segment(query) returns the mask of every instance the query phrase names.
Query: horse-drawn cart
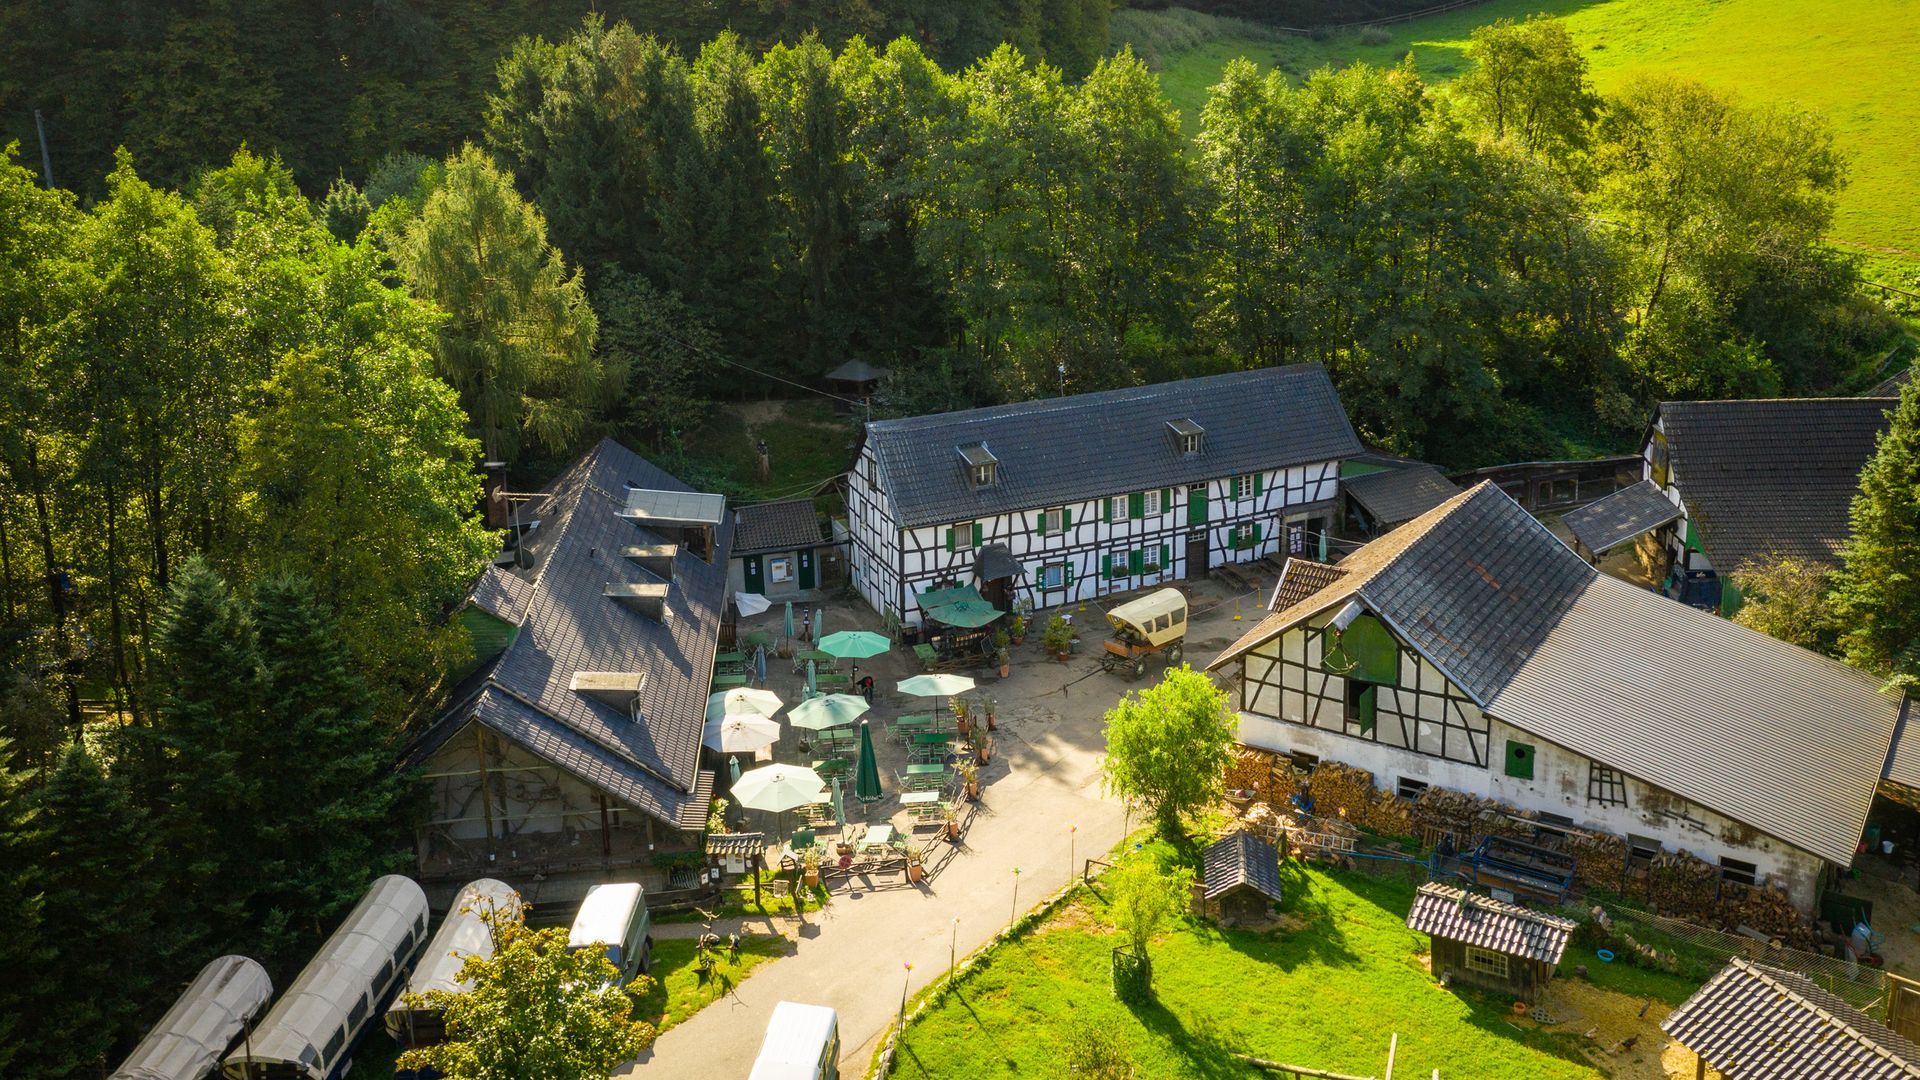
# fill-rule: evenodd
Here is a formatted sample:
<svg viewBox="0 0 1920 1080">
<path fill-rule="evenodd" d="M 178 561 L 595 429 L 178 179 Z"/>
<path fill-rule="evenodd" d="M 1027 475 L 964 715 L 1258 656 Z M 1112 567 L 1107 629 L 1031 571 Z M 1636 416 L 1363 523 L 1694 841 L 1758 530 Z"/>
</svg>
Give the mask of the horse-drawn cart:
<svg viewBox="0 0 1920 1080">
<path fill-rule="evenodd" d="M 1103 671 L 1122 671 L 1134 679 L 1144 675 L 1147 655 L 1162 653 L 1169 666 L 1178 664 L 1183 656 L 1187 619 L 1187 599 L 1178 589 L 1165 588 L 1119 606 L 1108 612 L 1106 618 L 1114 630 L 1105 643 L 1101 660 Z"/>
</svg>

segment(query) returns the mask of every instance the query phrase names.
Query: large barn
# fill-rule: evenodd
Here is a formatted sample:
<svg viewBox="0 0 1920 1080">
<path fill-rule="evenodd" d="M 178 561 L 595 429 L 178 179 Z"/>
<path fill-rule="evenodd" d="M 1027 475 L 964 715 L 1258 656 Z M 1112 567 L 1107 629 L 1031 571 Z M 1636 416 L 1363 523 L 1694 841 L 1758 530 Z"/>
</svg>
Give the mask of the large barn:
<svg viewBox="0 0 1920 1080">
<path fill-rule="evenodd" d="M 877 611 L 911 625 L 922 623 L 918 594 L 943 585 L 974 585 L 1003 611 L 1023 595 L 1042 608 L 1204 575 L 1210 567 L 1281 553 L 1326 555 L 1326 537 L 1339 528 L 1340 463 L 1362 450 L 1324 367 L 1295 365 L 936 415 L 870 422 L 847 486 L 853 584 Z"/>
</svg>

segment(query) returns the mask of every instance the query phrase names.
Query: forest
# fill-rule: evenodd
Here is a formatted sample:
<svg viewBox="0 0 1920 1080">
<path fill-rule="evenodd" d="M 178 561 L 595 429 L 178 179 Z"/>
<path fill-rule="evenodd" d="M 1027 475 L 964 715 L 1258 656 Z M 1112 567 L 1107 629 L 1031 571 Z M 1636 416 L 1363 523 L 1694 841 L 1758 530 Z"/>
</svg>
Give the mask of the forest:
<svg viewBox="0 0 1920 1080">
<path fill-rule="evenodd" d="M 0 901 L 20 914 L 0 947 L 0 969 L 50 974 L 0 985 L 0 1074 L 91 1076 L 151 1018 L 156 995 L 220 950 L 247 951 L 283 979 L 367 878 L 406 858 L 407 778 L 391 768 L 408 731 L 469 654 L 448 615 L 496 543 L 478 518 L 480 460 L 505 460 L 529 480 L 588 440 L 612 433 L 698 483 L 684 439 L 714 402 L 810 387 L 851 356 L 892 367 L 875 412 L 910 414 L 1300 361 L 1328 366 L 1363 437 L 1381 448 L 1460 466 L 1535 457 L 1634 431 L 1658 399 L 1829 393 L 1850 387 L 1899 322 L 1857 288 L 1857 268 L 1823 242 L 1847 166 L 1819 119 L 1676 80 L 1649 80 L 1603 98 L 1557 22 L 1504 23 L 1474 38 L 1471 74 L 1442 92 L 1407 67 L 1326 69 L 1301 82 L 1230 65 L 1189 140 L 1151 71 L 1128 51 L 1105 56 L 1104 4 L 1035 0 L 961 6 L 908 2 L 827 5 L 803 26 L 793 7 L 768 5 L 740 34 L 642 1 L 526 31 L 535 7 L 434 4 L 118 9 L 105 38 L 0 20 L 8 80 L 46 76 L 59 93 L 52 186 L 30 141 L 0 160 L 0 673 Z M 99 80 L 51 59 L 78 47 L 120 57 Z"/>
</svg>

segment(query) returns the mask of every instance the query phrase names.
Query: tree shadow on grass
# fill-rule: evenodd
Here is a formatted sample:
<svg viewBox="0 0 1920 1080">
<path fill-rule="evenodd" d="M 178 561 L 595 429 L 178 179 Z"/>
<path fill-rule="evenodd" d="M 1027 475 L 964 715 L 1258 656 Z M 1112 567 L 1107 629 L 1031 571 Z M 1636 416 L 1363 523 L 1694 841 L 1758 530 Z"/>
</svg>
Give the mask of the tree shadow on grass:
<svg viewBox="0 0 1920 1080">
<path fill-rule="evenodd" d="M 1596 1068 L 1596 1062 L 1581 1050 L 1587 1044 L 1578 1032 L 1566 1032 L 1515 1021 L 1511 1011 L 1512 998 L 1504 995 L 1489 994 L 1470 987 L 1455 986 L 1449 990 L 1469 1008 L 1468 1023 L 1504 1039 L 1519 1043 L 1585 1068 Z M 1655 1039 L 1664 1038 L 1654 1027 L 1651 1034 Z"/>
<path fill-rule="evenodd" d="M 1249 1066 L 1234 1057 L 1234 1052 L 1213 1028 L 1203 1020 L 1188 1024 L 1153 997 L 1143 1002 L 1127 1003 L 1137 1021 L 1150 1032 L 1167 1041 L 1189 1066 L 1188 1074 L 1200 1078 L 1237 1078 L 1249 1075 Z"/>
</svg>

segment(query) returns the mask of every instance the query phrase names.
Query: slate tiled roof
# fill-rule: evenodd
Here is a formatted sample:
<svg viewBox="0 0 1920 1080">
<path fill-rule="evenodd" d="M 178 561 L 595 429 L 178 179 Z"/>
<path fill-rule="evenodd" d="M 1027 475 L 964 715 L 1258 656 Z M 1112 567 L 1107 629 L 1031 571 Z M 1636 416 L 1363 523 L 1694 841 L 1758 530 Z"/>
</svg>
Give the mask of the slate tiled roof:
<svg viewBox="0 0 1920 1080">
<path fill-rule="evenodd" d="M 1338 566 L 1297 557 L 1290 557 L 1285 564 L 1268 605 L 1269 611 L 1281 611 L 1300 603 L 1339 580 L 1346 572 Z"/>
<path fill-rule="evenodd" d="M 1779 553 L 1833 565 L 1849 532 L 1849 511 L 1860 471 L 1875 449 L 1876 436 L 1889 426 L 1885 414 L 1897 401 L 1890 398 L 1834 398 L 1662 403 L 1658 411 L 1674 469 L 1674 479 L 1706 556 L 1720 573 L 1727 574 L 1749 560 Z"/>
<path fill-rule="evenodd" d="M 1737 958 L 1660 1022 L 1661 1029 L 1686 1049 L 1703 1058 L 1727 1080 L 1915 1080 L 1920 1077 L 1920 1047 L 1798 974 Z"/>
<path fill-rule="evenodd" d="M 787 551 L 813 547 L 823 542 L 818 516 L 809 497 L 740 507 L 737 511 L 737 523 L 733 549 L 734 555 Z"/>
<path fill-rule="evenodd" d="M 476 581 L 468 596 L 469 602 L 504 622 L 517 626 L 524 618 L 534 591 L 533 583 L 525 577 L 498 566 L 489 566 Z"/>
<path fill-rule="evenodd" d="M 1429 883 L 1420 887 L 1406 921 L 1410 928 L 1442 939 L 1460 941 L 1473 946 L 1552 965 L 1559 963 L 1570 935 L 1577 926 L 1572 920 L 1533 911 L 1437 883 Z"/>
<path fill-rule="evenodd" d="M 1680 518 L 1684 512 L 1650 481 L 1643 480 L 1565 514 L 1563 522 L 1585 548 L 1597 555 Z"/>
<path fill-rule="evenodd" d="M 1239 372 L 1138 387 L 867 424 L 866 436 L 876 455 L 879 486 L 888 494 L 903 527 L 919 527 L 1321 461 L 1341 460 L 1362 450 L 1324 367 L 1307 364 Z M 982 442 L 998 461 L 996 483 L 975 490 L 957 448 Z M 1188 419 L 1205 429 L 1200 453 L 1183 455 L 1166 425 Z"/>
<path fill-rule="evenodd" d="M 869 382 L 883 378 L 890 373 L 890 369 L 872 364 L 857 358 L 845 362 L 827 375 L 828 380 L 850 382 Z"/>
<path fill-rule="evenodd" d="M 1914 368 L 1909 368 L 1892 376 L 1878 384 L 1869 391 L 1866 396 L 1871 397 L 1882 397 L 1897 398 L 1905 386 L 1913 380 Z"/>
<path fill-rule="evenodd" d="M 1417 464 L 1342 479 L 1342 485 L 1351 499 L 1358 503 L 1380 526 L 1391 526 L 1413 519 L 1461 492 L 1460 487 L 1431 465 Z"/>
<path fill-rule="evenodd" d="M 1901 706 L 1868 674 L 1596 572 L 1489 481 L 1364 547 L 1339 564 L 1346 575 L 1299 603 L 1270 615 L 1209 666 L 1217 669 L 1298 623 L 1356 599 L 1493 716 L 1844 866 L 1849 864 L 1877 782 L 1887 765 Z M 1820 769 L 1805 767 L 1810 748 L 1819 755 Z"/>
<path fill-rule="evenodd" d="M 1211 900 L 1237 887 L 1246 886 L 1275 902 L 1282 901 L 1282 888 L 1278 870 L 1278 853 L 1275 848 L 1250 833 L 1237 832 L 1209 845 L 1203 852 L 1203 878 L 1205 898 Z"/>
<path fill-rule="evenodd" d="M 608 585 L 659 583 L 661 579 L 620 554 L 625 548 L 668 543 L 670 539 L 621 516 L 628 488 L 688 491 L 685 485 L 612 440 L 604 440 L 549 485 L 523 516 L 540 522 L 522 541 L 530 567 L 488 570 L 473 595 L 512 599 L 500 609 L 521 611 L 519 630 L 506 650 L 463 683 L 453 702 L 411 749 L 415 761 L 430 755 L 469 722 L 477 722 L 645 812 L 686 829 L 703 824 L 711 791 L 711 773 L 699 769 L 700 743 L 726 587 L 726 566 L 733 528 L 722 522 L 711 563 L 682 547 L 674 562 L 662 621 L 604 596 Z M 628 711 L 569 689 L 575 672 L 644 673 L 636 718 Z"/>
</svg>

